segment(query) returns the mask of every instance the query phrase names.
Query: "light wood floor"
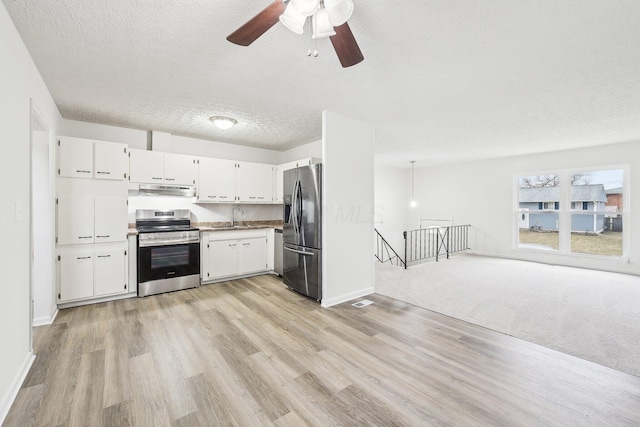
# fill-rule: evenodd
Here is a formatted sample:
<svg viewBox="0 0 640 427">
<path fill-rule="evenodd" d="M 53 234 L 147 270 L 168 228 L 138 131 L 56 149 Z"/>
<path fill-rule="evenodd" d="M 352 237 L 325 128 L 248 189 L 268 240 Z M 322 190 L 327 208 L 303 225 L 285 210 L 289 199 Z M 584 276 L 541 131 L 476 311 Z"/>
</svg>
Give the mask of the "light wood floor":
<svg viewBox="0 0 640 427">
<path fill-rule="evenodd" d="M 37 358 L 3 426 L 305 426 L 416 426 L 439 425 L 474 426 L 582 426 L 631 426 L 640 424 L 640 378 L 619 372 L 379 295 L 368 296 L 375 304 L 359 309 L 346 304 L 327 309 L 286 289 L 274 276 L 262 276 L 173 293 L 62 310 L 53 325 L 36 328 L 34 346 Z"/>
</svg>

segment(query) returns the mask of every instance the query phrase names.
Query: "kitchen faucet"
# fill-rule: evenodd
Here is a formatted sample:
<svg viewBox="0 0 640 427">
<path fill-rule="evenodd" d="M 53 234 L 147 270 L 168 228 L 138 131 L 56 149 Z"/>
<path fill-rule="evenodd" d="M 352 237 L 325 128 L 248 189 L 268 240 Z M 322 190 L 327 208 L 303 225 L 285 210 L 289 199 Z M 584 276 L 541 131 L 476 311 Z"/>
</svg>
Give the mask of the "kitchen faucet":
<svg viewBox="0 0 640 427">
<path fill-rule="evenodd" d="M 232 215 L 231 226 L 234 227 L 235 227 L 235 221 L 236 223 L 235 216 L 236 210 L 239 210 L 243 218 L 245 215 L 245 213 L 243 209 L 238 205 L 234 205 L 232 209 Z"/>
</svg>

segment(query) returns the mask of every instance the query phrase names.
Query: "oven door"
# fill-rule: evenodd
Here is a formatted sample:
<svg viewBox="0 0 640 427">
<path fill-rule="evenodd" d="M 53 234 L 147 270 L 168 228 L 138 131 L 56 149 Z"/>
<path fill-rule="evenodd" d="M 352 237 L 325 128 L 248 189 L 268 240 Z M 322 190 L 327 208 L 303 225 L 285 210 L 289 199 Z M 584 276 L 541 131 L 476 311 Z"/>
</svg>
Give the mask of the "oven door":
<svg viewBox="0 0 640 427">
<path fill-rule="evenodd" d="M 199 241 L 195 243 L 188 243 L 152 246 L 138 246 L 138 284 L 159 280 L 172 279 L 180 277 L 197 275 L 199 278 L 200 270 L 200 248 Z"/>
</svg>

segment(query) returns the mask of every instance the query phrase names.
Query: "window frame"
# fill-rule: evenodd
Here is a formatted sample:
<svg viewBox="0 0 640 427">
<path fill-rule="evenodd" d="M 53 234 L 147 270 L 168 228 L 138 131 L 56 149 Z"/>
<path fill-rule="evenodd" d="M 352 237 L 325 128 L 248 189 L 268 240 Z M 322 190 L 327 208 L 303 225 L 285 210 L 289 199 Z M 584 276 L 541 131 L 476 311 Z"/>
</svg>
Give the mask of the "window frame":
<svg viewBox="0 0 640 427">
<path fill-rule="evenodd" d="M 631 210 L 632 202 L 630 198 L 630 164 L 616 165 L 611 165 L 592 167 L 577 167 L 517 173 L 513 177 L 514 196 L 513 209 L 514 214 L 513 233 L 513 250 L 520 252 L 532 252 L 579 258 L 588 258 L 616 262 L 628 263 L 630 258 L 630 228 L 628 220 L 631 216 Z M 573 209 L 573 202 L 571 202 L 571 191 L 570 178 L 572 173 L 605 171 L 609 170 L 622 170 L 623 175 L 622 182 L 622 193 L 623 201 L 622 208 L 618 213 L 622 219 L 623 226 L 622 231 L 622 256 L 612 256 L 573 252 L 571 248 L 571 214 L 592 214 L 588 207 L 588 201 L 576 202 L 581 209 Z M 552 249 L 544 249 L 526 246 L 520 246 L 519 229 L 519 218 L 522 213 L 520 209 L 519 195 L 520 181 L 522 177 L 532 176 L 553 175 L 559 176 L 560 199 L 559 208 L 554 211 L 558 214 L 558 229 L 559 245 L 558 250 Z M 554 212 L 545 208 L 545 212 Z"/>
</svg>

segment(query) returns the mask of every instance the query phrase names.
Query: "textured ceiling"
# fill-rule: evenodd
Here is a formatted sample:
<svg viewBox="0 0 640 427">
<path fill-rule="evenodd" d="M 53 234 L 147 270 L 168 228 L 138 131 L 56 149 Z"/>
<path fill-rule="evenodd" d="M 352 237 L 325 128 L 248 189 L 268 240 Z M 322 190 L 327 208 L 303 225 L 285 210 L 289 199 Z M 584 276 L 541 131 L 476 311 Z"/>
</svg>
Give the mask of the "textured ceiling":
<svg viewBox="0 0 640 427">
<path fill-rule="evenodd" d="M 379 163 L 403 165 L 414 159 L 418 166 L 640 140 L 640 2 L 636 0 L 484 0 L 433 0 L 429 1 L 355 0 L 356 9 L 349 23 L 366 60 L 348 69 L 342 69 L 328 39 L 317 40 L 318 58 L 306 57 L 308 47 L 317 43 L 287 30 L 279 23 L 247 48 L 228 43 L 224 38 L 272 1 L 258 0 L 3 0 L 62 114 L 69 119 L 142 129 L 278 150 L 283 150 L 321 138 L 321 110 L 328 109 L 376 124 L 376 158 Z M 226 114 L 238 119 L 238 126 L 225 132 L 214 129 L 207 117 Z"/>
</svg>

